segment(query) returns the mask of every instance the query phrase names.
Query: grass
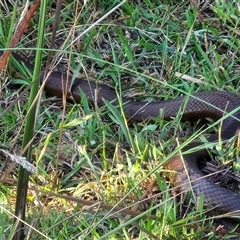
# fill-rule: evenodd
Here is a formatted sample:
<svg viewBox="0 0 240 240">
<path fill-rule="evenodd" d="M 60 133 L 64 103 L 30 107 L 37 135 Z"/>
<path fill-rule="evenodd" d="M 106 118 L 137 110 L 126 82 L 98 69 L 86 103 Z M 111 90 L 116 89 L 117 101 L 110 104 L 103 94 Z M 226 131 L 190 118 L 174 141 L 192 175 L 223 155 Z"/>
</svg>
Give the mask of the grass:
<svg viewBox="0 0 240 240">
<path fill-rule="evenodd" d="M 195 207 L 172 195 L 168 190 L 169 186 L 164 177 L 164 171 L 160 168 L 164 161 L 176 153 L 176 137 L 181 144 L 197 129 L 188 123 L 180 123 L 180 114 L 172 121 L 163 121 L 160 116 L 154 123 L 138 123 L 129 126 L 122 110 L 112 106 L 108 103 L 103 107 L 93 109 L 83 96 L 81 104 L 67 103 L 64 113 L 61 100 L 44 96 L 40 106 L 33 143 L 33 159 L 39 171 L 37 175 L 31 175 L 30 186 L 27 197 L 28 201 L 26 222 L 32 227 L 28 234 L 28 239 L 208 239 L 219 239 L 220 235 L 214 231 L 218 225 L 206 214 L 201 200 L 195 203 Z M 53 50 L 54 58 L 51 65 L 61 56 L 58 66 L 60 71 L 66 71 L 69 63 L 72 74 L 99 82 L 104 82 L 114 87 L 119 95 L 129 96 L 141 101 L 146 101 L 154 99 L 164 100 L 177 97 L 185 93 L 221 89 L 235 93 L 239 93 L 239 17 L 238 2 L 216 1 L 202 9 L 190 8 L 188 1 L 148 1 L 137 2 L 129 1 L 125 3 L 108 16 L 106 15 L 120 2 L 92 1 L 80 6 L 78 1 L 64 1 L 56 42 L 57 51 Z M 0 114 L 13 102 L 13 107 L 2 116 L 0 128 L 1 147 L 20 156 L 23 137 L 23 124 L 28 108 L 28 95 L 23 95 L 18 101 L 14 102 L 22 90 L 9 90 L 7 84 L 9 74 L 1 72 L 2 85 Z M 7 175 L 8 182 L 1 182 L 0 236 L 10 239 L 14 231 L 13 216 L 16 198 L 16 174 L 12 171 Z M 157 188 L 152 200 L 140 205 L 147 218 L 141 214 L 135 217 L 100 208 L 102 204 L 124 208 L 137 203 L 155 177 L 161 193 Z M 27 58 L 36 44 L 38 25 L 38 12 L 30 23 L 29 30 L 16 47 L 17 52 L 23 54 Z M 12 22 L 19 23 L 19 14 L 12 20 L 10 14 L 13 8 L 9 5 L 1 10 L 0 46 L 5 47 L 12 32 Z M 47 1 L 48 10 L 44 40 L 43 64 L 47 59 L 54 13 L 51 7 L 51 1 Z M 20 68 L 21 76 L 9 76 L 13 82 L 28 84 L 29 70 L 12 59 L 10 64 Z M 68 196 L 89 201 L 90 206 L 85 206 L 76 200 L 63 198 Z M 2 160 L 1 170 L 2 175 L 11 162 Z M 51 196 L 40 191 L 57 193 L 63 197 Z M 100 23 L 96 24 L 97 19 L 105 17 Z M 226 237 L 231 238 L 233 234 L 229 232 Z M 158 218 L 152 219 L 150 213 Z M 177 73 L 184 76 L 178 78 Z M 159 177 L 158 170 L 163 173 Z"/>
</svg>

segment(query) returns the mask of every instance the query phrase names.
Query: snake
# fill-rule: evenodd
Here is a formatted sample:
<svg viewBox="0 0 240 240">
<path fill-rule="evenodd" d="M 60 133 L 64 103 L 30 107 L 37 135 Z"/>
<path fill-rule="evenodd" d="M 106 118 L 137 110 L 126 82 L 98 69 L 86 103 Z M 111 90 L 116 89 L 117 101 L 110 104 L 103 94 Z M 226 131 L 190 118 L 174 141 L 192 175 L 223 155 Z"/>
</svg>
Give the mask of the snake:
<svg viewBox="0 0 240 240">
<path fill-rule="evenodd" d="M 217 143 L 219 134 L 222 140 L 228 140 L 235 136 L 239 127 L 240 111 L 237 111 L 240 104 L 240 97 L 236 94 L 229 92 L 218 90 L 198 92 L 168 100 L 158 101 L 137 101 L 131 98 L 126 97 L 122 97 L 120 102 L 115 89 L 104 83 L 98 83 L 94 81 L 89 81 L 83 78 L 74 78 L 68 81 L 69 77 L 65 72 L 53 71 L 48 74 L 46 78 L 41 73 L 41 83 L 44 84 L 44 89 L 48 95 L 55 96 L 62 98 L 64 93 L 67 100 L 74 101 L 79 104 L 81 101 L 82 92 L 88 101 L 99 107 L 105 106 L 107 101 L 117 108 L 121 105 L 124 111 L 126 119 L 130 122 L 138 122 L 147 121 L 158 118 L 161 112 L 162 119 L 170 121 L 175 118 L 181 110 L 181 120 L 186 121 L 190 121 L 200 119 L 211 118 L 217 121 L 222 119 L 221 124 L 220 132 L 211 134 L 208 140 L 211 143 Z M 235 193 L 229 189 L 220 186 L 204 176 L 198 165 L 202 159 L 209 158 L 209 150 L 205 147 L 191 152 L 190 149 L 199 145 L 200 143 L 195 142 L 184 146 L 181 150 L 182 154 L 176 154 L 164 163 L 164 167 L 168 170 L 170 182 L 179 189 L 177 191 L 192 191 L 195 197 L 203 197 L 205 205 L 213 208 L 219 213 L 237 213 L 240 209 L 240 194 Z M 34 67 L 16 54 L 14 56 L 17 60 L 22 62 L 32 69 Z"/>
</svg>

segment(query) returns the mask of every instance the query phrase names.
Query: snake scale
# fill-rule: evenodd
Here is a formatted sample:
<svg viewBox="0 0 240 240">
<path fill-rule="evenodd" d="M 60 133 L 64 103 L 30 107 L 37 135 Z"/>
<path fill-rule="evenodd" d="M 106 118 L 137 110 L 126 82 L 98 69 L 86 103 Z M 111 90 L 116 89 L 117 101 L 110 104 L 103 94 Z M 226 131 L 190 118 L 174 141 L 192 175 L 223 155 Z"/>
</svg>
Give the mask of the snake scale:
<svg viewBox="0 0 240 240">
<path fill-rule="evenodd" d="M 182 114 L 182 120 L 187 120 L 208 118 L 212 118 L 218 120 L 240 106 L 240 97 L 233 93 L 222 91 L 209 91 L 205 92 L 199 92 L 187 97 L 181 97 L 174 99 L 164 101 L 148 102 L 135 101 L 133 99 L 122 97 L 123 108 L 126 118 L 132 122 L 138 122 L 148 120 L 159 116 L 160 109 L 163 113 L 163 119 L 170 120 L 176 116 L 179 110 L 184 104 L 185 108 Z M 223 188 L 204 177 L 198 166 L 198 161 L 210 156 L 207 149 L 202 149 L 182 156 L 177 155 L 168 160 L 164 166 L 171 171 L 170 178 L 173 184 L 178 187 L 180 191 L 184 191 L 189 190 L 190 185 L 196 197 L 203 195 L 205 204 L 216 208 L 217 212 L 224 213 L 234 212 L 240 210 L 240 195 L 234 194 L 231 190 Z M 111 102 L 115 106 L 119 106 L 119 102 L 115 90 L 104 84 L 86 80 L 79 78 L 75 78 L 72 82 L 66 81 L 67 77 L 64 73 L 58 72 L 51 72 L 44 83 L 44 89 L 49 95 L 62 97 L 64 89 L 67 93 L 67 99 L 73 99 L 77 102 L 81 101 L 79 91 L 81 90 L 89 101 L 101 106 L 105 105 L 104 100 Z M 221 138 L 227 140 L 234 136 L 240 125 L 239 121 L 240 117 L 240 110 L 223 119 L 221 127 Z M 213 134 L 208 138 L 209 142 L 214 142 L 218 140 L 218 134 Z M 183 152 L 191 148 L 191 144 L 182 149 Z M 23 61 L 18 55 L 14 55 L 18 61 Z M 24 63 L 28 66 L 33 67 L 28 63 Z M 195 142 L 192 146 L 198 146 Z"/>
</svg>

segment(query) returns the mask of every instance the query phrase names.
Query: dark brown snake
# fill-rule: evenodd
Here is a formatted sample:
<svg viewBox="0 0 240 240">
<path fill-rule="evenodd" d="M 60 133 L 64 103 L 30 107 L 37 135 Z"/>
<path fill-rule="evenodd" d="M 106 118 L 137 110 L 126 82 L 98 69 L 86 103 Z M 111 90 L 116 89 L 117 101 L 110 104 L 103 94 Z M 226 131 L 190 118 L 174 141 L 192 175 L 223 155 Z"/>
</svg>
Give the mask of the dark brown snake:
<svg viewBox="0 0 240 240">
<path fill-rule="evenodd" d="M 175 117 L 181 107 L 185 106 L 182 116 L 183 120 L 201 119 L 206 118 L 220 119 L 228 113 L 237 109 L 240 105 L 240 97 L 232 93 L 221 91 L 211 91 L 207 92 L 199 92 L 192 95 L 188 98 L 182 97 L 171 100 L 151 102 L 145 102 L 135 101 L 129 98 L 122 97 L 122 101 L 125 115 L 128 120 L 132 122 L 138 122 L 147 120 L 158 117 L 160 110 L 163 111 L 164 119 L 169 120 Z M 179 191 L 184 191 L 189 190 L 189 182 L 191 182 L 191 188 L 197 198 L 203 195 L 205 203 L 217 209 L 218 213 L 227 213 L 240 210 L 240 196 L 227 189 L 221 187 L 204 177 L 197 165 L 199 160 L 210 157 L 207 149 L 203 149 L 196 152 L 183 155 L 184 161 L 184 165 L 180 154 L 168 160 L 164 167 L 173 171 L 170 178 L 174 185 L 179 187 Z M 71 83 L 66 84 L 67 75 L 59 72 L 52 72 L 48 77 L 45 83 L 44 89 L 49 95 L 62 97 L 63 89 L 67 90 L 67 99 L 73 99 L 77 102 L 81 102 L 79 91 L 81 90 L 89 101 L 101 106 L 105 106 L 104 99 L 110 102 L 118 108 L 119 104 L 115 90 L 104 84 L 98 83 L 77 78 Z M 239 121 L 240 117 L 240 111 L 237 112 L 223 120 L 221 128 L 221 138 L 227 140 L 234 136 L 240 125 Z M 209 141 L 214 142 L 218 140 L 217 134 L 210 136 Z M 182 149 L 183 152 L 192 147 L 190 145 Z M 187 168 L 187 174 L 185 170 Z"/>
</svg>

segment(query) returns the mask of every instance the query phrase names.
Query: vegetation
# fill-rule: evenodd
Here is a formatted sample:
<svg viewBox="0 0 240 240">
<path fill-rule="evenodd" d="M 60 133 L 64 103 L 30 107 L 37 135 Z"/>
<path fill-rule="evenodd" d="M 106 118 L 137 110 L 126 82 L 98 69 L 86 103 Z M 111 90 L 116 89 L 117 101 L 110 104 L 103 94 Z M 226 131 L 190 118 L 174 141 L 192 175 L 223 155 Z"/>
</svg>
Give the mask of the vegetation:
<svg viewBox="0 0 240 240">
<path fill-rule="evenodd" d="M 39 173 L 30 175 L 30 182 L 27 194 L 26 223 L 26 238 L 33 239 L 218 239 L 224 234 L 227 240 L 236 237 L 235 228 L 227 223 L 228 230 L 218 230 L 223 223 L 207 215 L 201 199 L 197 202 L 181 199 L 178 194 L 172 192 L 162 167 L 163 163 L 176 153 L 176 145 L 183 143 L 199 128 L 188 123 L 182 123 L 180 114 L 171 121 L 163 121 L 160 116 L 152 122 L 128 124 L 121 107 L 117 108 L 108 103 L 103 107 L 92 107 L 83 94 L 81 103 L 69 103 L 43 93 L 36 111 L 35 131 L 33 132 L 31 163 L 37 167 Z M 39 29 L 43 27 L 38 21 L 43 11 L 42 4 L 32 18 L 25 33 L 14 47 L 15 52 L 22 55 L 25 60 L 34 63 L 35 50 L 43 50 L 41 58 L 44 67 L 51 52 L 52 58 L 49 68 L 64 72 L 98 82 L 103 82 L 113 87 L 120 96 L 134 97 L 137 101 L 164 100 L 199 91 L 207 91 L 217 89 L 238 93 L 240 88 L 239 75 L 239 1 L 217 0 L 199 4 L 194 1 L 155 1 L 151 0 L 135 1 L 63 1 L 56 38 L 52 47 L 51 38 L 56 6 L 54 1 L 46 0 L 45 29 L 44 35 Z M 11 239 L 15 232 L 14 215 L 18 178 L 17 171 L 22 162 L 18 157 L 22 155 L 26 119 L 31 108 L 28 101 L 32 71 L 26 66 L 12 57 L 9 61 L 8 71 L 1 71 L 0 132 L 1 152 L 0 215 L 0 236 L 4 239 Z M 8 48 L 14 28 L 16 30 L 25 6 L 18 3 L 12 6 L 11 1 L 1 1 L 0 48 Z M 220 159 L 228 159 L 237 158 L 232 153 L 218 149 Z M 157 178 L 157 186 L 152 193 L 149 190 L 153 180 Z M 16 155 L 13 162 L 5 152 Z M 43 38 L 43 48 L 36 42 Z M 19 89 L 11 89 L 16 83 Z M 238 161 L 233 166 L 238 169 Z"/>
</svg>

